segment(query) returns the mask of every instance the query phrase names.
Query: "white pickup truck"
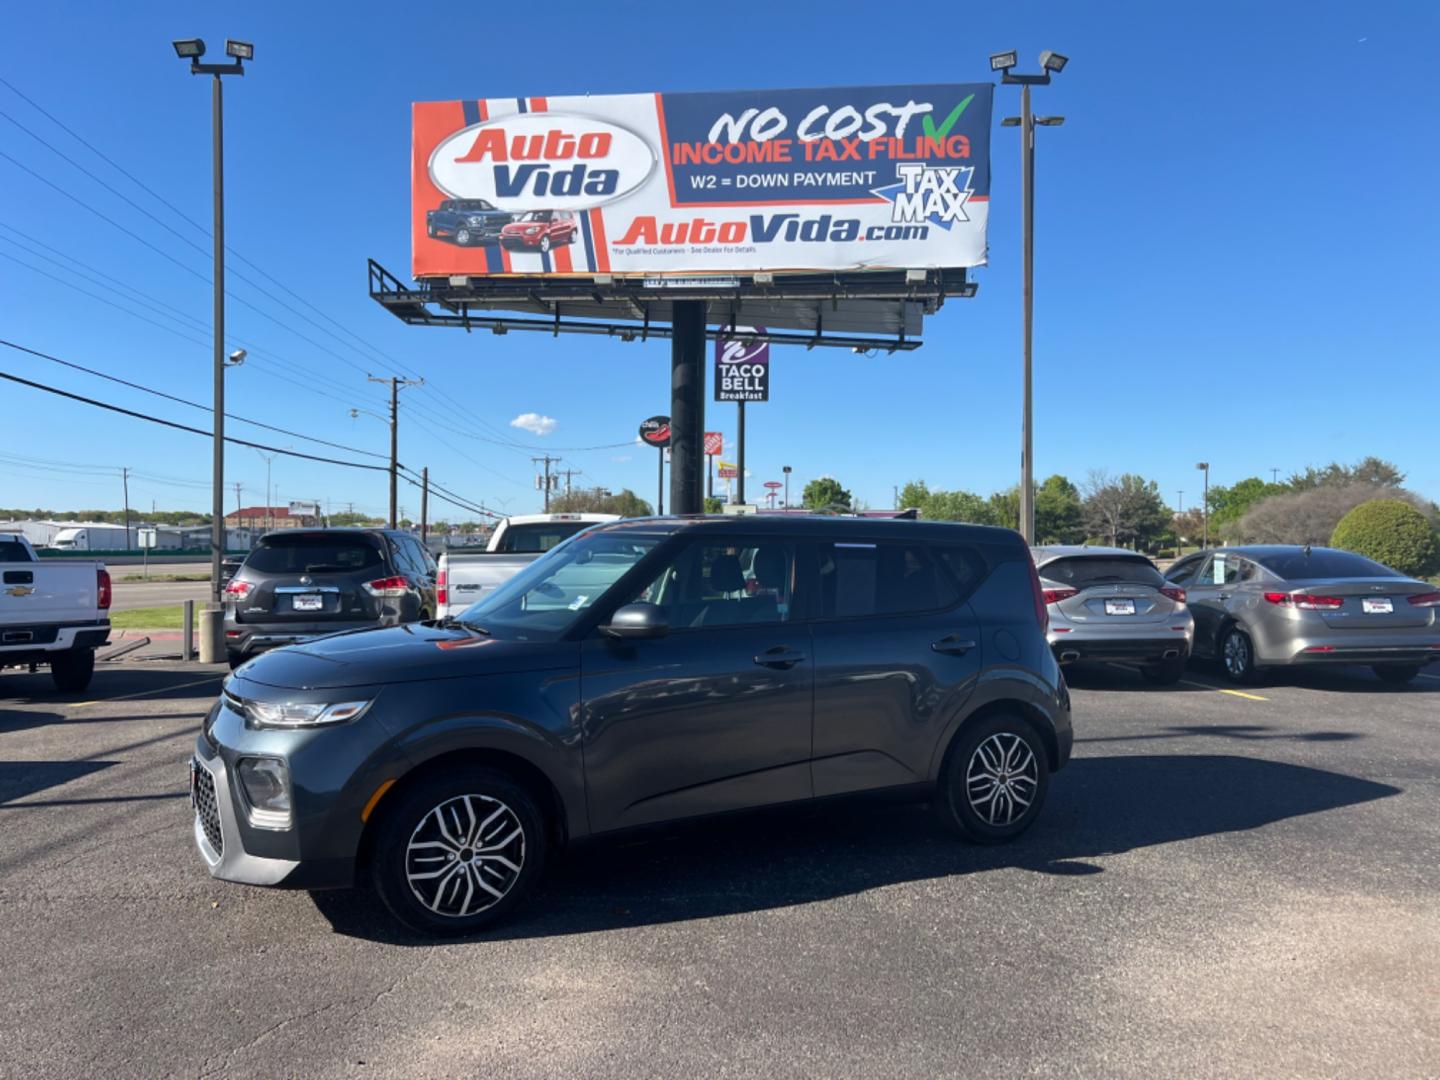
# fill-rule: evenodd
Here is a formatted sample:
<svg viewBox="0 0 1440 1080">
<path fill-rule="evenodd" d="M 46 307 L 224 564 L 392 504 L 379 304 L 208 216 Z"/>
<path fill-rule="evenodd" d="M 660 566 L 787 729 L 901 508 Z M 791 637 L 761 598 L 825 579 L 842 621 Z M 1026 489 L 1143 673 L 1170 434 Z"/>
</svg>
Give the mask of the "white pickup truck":
<svg viewBox="0 0 1440 1080">
<path fill-rule="evenodd" d="M 487 593 L 564 540 L 594 524 L 618 520 L 618 515 L 591 513 L 556 513 L 516 516 L 505 519 L 496 529 L 484 551 L 447 551 L 440 556 L 436 585 L 437 616 L 441 618 L 456 615 L 479 600 Z"/>
<path fill-rule="evenodd" d="M 107 641 L 110 630 L 111 579 L 103 563 L 70 559 L 38 560 L 29 542 L 20 534 L 0 532 L 0 668 L 25 667 L 34 672 L 40 665 L 48 665 L 56 688 L 67 693 L 85 689 L 93 675 L 95 650 Z"/>
</svg>

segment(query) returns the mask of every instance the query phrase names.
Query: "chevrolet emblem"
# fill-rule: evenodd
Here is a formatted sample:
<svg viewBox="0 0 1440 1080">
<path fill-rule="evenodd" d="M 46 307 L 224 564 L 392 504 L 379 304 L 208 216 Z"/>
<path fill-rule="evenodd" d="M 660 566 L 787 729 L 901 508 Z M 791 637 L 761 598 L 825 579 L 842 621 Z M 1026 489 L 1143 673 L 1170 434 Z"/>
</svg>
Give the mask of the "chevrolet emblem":
<svg viewBox="0 0 1440 1080">
<path fill-rule="evenodd" d="M 28 586 L 18 585 L 10 587 L 7 591 L 8 595 L 15 597 L 19 597 L 32 594 L 37 590 L 32 586 Z"/>
</svg>

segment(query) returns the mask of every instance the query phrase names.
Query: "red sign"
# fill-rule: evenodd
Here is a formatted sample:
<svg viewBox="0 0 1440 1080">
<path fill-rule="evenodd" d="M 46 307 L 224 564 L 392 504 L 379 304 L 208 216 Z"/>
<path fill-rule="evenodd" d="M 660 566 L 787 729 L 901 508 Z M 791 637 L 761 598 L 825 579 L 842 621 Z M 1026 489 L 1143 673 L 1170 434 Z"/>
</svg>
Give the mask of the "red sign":
<svg viewBox="0 0 1440 1080">
<path fill-rule="evenodd" d="M 723 454 L 723 443 L 724 445 L 723 433 L 719 432 L 706 432 L 704 435 L 704 454 L 707 456 L 718 456 Z"/>
<path fill-rule="evenodd" d="M 777 490 L 783 487 L 782 483 L 778 481 L 767 481 L 763 486 L 768 489 Z"/>
<path fill-rule="evenodd" d="M 654 416 L 642 422 L 639 429 L 640 438 L 645 444 L 657 448 L 664 448 L 670 446 L 670 418 L 666 416 Z"/>
<path fill-rule="evenodd" d="M 721 479 L 735 479 L 738 475 L 738 470 L 736 466 L 732 465 L 726 465 L 722 464 L 717 471 Z"/>
</svg>

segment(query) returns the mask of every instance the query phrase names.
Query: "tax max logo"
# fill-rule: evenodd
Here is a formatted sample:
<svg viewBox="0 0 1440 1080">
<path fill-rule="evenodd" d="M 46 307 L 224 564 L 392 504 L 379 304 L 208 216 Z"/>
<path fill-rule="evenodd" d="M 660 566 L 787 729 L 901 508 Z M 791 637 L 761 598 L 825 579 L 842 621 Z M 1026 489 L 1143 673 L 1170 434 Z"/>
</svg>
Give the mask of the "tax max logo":
<svg viewBox="0 0 1440 1080">
<path fill-rule="evenodd" d="M 932 166 L 916 163 L 900 163 L 895 166 L 900 182 L 871 190 L 877 195 L 892 203 L 892 221 L 898 223 L 927 222 L 948 230 L 953 223 L 971 221 L 965 208 L 972 194 L 973 166 Z"/>
</svg>

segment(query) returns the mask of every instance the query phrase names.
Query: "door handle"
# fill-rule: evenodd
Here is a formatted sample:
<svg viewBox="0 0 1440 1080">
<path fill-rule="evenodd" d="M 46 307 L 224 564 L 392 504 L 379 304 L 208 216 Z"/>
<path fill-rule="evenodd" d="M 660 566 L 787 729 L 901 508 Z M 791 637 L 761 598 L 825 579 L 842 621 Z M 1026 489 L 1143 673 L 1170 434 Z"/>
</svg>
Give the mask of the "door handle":
<svg viewBox="0 0 1440 1080">
<path fill-rule="evenodd" d="M 957 656 L 964 655 L 977 646 L 974 639 L 962 639 L 957 635 L 950 635 L 931 644 L 932 651 Z"/>
<path fill-rule="evenodd" d="M 1220 593 L 1214 598 L 1218 601 L 1225 601 L 1231 598 L 1229 594 Z"/>
<path fill-rule="evenodd" d="M 803 653 L 780 645 L 754 657 L 754 663 L 758 665 L 780 669 L 788 669 L 805 660 L 807 656 Z"/>
</svg>

